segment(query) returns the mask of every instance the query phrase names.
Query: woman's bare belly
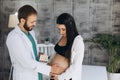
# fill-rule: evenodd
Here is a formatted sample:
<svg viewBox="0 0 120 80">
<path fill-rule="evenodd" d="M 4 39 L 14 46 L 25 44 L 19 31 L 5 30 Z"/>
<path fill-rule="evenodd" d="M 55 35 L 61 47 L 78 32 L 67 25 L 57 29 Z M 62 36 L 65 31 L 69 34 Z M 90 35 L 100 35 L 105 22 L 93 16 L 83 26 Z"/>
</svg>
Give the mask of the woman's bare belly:
<svg viewBox="0 0 120 80">
<path fill-rule="evenodd" d="M 68 67 L 68 59 L 67 59 L 64 57 L 58 54 L 56 54 L 53 58 L 50 63 L 50 65 L 55 65 L 56 64 L 60 66 L 61 67 L 66 70 Z"/>
</svg>

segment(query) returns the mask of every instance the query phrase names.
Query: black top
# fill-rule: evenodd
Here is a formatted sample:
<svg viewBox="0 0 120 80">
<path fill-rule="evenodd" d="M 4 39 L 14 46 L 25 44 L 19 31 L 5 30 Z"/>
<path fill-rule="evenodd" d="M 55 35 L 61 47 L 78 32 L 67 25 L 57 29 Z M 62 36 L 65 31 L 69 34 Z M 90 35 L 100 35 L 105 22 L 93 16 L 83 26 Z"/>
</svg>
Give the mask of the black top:
<svg viewBox="0 0 120 80">
<path fill-rule="evenodd" d="M 67 48 L 67 46 L 59 46 L 58 43 L 57 43 L 54 48 L 54 49 L 56 52 L 56 53 L 61 55 L 65 57 L 65 52 Z"/>
</svg>

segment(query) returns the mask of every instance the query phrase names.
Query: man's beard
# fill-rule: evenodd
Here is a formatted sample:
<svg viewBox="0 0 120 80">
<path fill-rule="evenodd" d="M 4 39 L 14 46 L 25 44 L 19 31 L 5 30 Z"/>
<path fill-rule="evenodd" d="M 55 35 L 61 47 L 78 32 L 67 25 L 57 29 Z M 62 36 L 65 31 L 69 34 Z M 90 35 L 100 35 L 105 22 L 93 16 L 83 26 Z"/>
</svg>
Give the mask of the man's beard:
<svg viewBox="0 0 120 80">
<path fill-rule="evenodd" d="M 23 26 L 26 31 L 31 31 L 32 29 L 31 27 L 31 30 L 28 26 L 26 20 L 25 23 Z"/>
</svg>

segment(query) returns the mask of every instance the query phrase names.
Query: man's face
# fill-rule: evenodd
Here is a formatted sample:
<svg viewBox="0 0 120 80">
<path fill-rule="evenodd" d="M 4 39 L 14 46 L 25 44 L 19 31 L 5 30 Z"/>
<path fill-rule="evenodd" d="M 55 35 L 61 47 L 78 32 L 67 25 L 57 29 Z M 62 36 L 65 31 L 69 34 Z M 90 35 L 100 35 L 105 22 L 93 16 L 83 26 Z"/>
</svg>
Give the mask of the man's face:
<svg viewBox="0 0 120 80">
<path fill-rule="evenodd" d="M 34 27 L 36 26 L 37 19 L 37 15 L 33 14 L 29 16 L 28 17 L 26 21 L 25 19 L 25 22 L 23 26 L 26 31 L 31 31 L 33 28 Z"/>
</svg>

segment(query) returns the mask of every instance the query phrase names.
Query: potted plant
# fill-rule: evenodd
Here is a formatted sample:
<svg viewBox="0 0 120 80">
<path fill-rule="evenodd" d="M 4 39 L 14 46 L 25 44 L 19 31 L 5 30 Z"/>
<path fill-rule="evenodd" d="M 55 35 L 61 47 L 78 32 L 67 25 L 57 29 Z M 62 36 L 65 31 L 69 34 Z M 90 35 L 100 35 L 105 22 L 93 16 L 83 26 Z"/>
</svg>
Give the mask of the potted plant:
<svg viewBox="0 0 120 80">
<path fill-rule="evenodd" d="M 119 75 L 117 74 L 120 73 L 120 42 L 120 36 L 114 34 L 104 33 L 99 34 L 101 33 L 97 34 L 91 39 L 87 40 L 88 41 L 93 42 L 100 46 L 100 48 L 105 49 L 106 49 L 106 50 L 108 54 L 109 59 L 108 62 L 107 68 L 108 76 L 109 80 L 118 80 L 116 79 L 120 80 L 120 74 Z M 118 78 L 113 78 L 112 79 L 111 74 L 113 74 L 113 73 L 118 75 L 117 77 Z"/>
</svg>

